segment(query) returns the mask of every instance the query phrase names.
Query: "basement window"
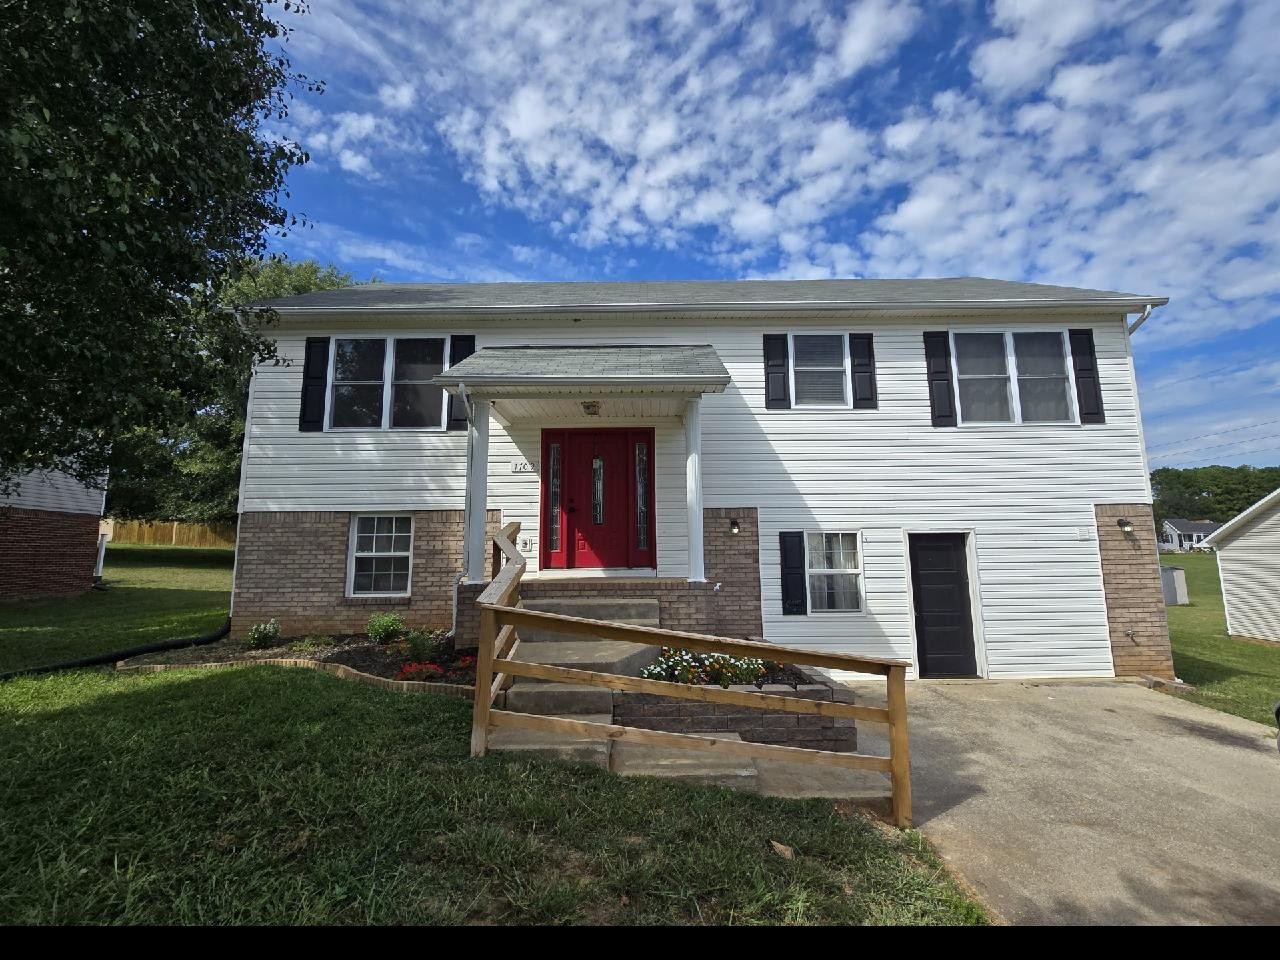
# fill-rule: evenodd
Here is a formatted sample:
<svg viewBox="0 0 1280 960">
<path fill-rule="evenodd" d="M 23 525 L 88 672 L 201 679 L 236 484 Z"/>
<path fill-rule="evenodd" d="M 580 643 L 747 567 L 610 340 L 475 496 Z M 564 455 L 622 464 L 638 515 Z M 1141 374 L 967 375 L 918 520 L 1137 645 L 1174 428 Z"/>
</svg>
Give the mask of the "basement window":
<svg viewBox="0 0 1280 960">
<path fill-rule="evenodd" d="M 348 596 L 408 596 L 410 592 L 413 520 L 411 515 L 354 516 L 351 523 L 348 571 Z"/>
</svg>

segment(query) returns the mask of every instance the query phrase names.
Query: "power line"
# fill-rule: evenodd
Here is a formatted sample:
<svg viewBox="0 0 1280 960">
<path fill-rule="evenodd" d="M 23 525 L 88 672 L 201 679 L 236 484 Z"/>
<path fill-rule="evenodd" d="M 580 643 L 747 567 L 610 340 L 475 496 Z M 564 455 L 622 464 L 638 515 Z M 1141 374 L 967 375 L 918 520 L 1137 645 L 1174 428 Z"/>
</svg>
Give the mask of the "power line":
<svg viewBox="0 0 1280 960">
<path fill-rule="evenodd" d="M 1246 438 L 1220 445 L 1206 447 L 1194 448 L 1152 458 L 1158 460 L 1179 458 L 1186 455 L 1200 453 L 1232 447 L 1257 441 L 1276 439 L 1280 439 L 1280 434 Z"/>
<path fill-rule="evenodd" d="M 1148 447 L 1149 454 L 1153 451 L 1181 445 L 1195 440 L 1224 435 L 1258 428 L 1264 426 L 1280 423 L 1280 417 L 1272 420 L 1264 421 L 1229 430 L 1217 431 L 1185 438 L 1179 441 L 1160 444 L 1153 447 Z"/>
<path fill-rule="evenodd" d="M 1272 361 L 1255 359 L 1247 361 L 1238 362 L 1204 372 L 1195 372 L 1188 375 L 1200 380 L 1227 371 L 1242 371 L 1268 365 Z M 1177 387 L 1186 387 L 1185 380 L 1174 383 L 1167 383 L 1144 389 L 1140 388 L 1141 392 L 1149 394 Z"/>
<path fill-rule="evenodd" d="M 1219 459 L 1219 457 L 1251 456 L 1255 454 L 1280 452 L 1280 447 L 1274 447 L 1257 450 L 1242 451 L 1237 453 L 1229 453 L 1185 462 L 1188 464 L 1193 464 L 1204 463 L 1213 460 Z"/>
</svg>

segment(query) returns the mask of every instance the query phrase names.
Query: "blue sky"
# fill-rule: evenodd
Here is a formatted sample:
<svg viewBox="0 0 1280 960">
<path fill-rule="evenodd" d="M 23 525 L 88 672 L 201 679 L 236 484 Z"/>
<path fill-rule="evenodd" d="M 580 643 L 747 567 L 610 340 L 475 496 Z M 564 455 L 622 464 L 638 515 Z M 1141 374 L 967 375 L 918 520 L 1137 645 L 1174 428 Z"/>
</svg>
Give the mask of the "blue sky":
<svg viewBox="0 0 1280 960">
<path fill-rule="evenodd" d="M 526 0 L 447 2 L 311 0 L 309 15 L 284 17 L 294 30 L 285 47 L 296 68 L 328 85 L 323 96 L 303 96 L 270 133 L 302 143 L 314 161 L 290 177 L 291 205 L 311 222 L 276 245 L 288 254 L 332 261 L 362 279 L 449 281 L 783 277 L 900 277 L 974 275 L 1080 285 L 1172 297 L 1134 338 L 1151 466 L 1280 463 L 1280 63 L 1274 52 L 1275 0 L 972 0 L 755 3 L 648 0 L 639 3 Z"/>
</svg>

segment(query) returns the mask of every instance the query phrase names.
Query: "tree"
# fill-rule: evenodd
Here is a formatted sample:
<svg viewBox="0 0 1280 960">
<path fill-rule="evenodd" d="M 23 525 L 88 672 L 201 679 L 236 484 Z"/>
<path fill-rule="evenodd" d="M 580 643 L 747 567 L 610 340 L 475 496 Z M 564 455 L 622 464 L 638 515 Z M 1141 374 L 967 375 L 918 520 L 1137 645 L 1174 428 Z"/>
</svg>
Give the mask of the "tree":
<svg viewBox="0 0 1280 960">
<path fill-rule="evenodd" d="M 210 354 L 270 358 L 272 347 L 257 325 L 210 307 L 243 265 L 259 260 L 269 232 L 281 233 L 296 222 L 281 205 L 287 171 L 308 158 L 296 145 L 275 140 L 263 130 L 264 121 L 284 118 L 294 88 L 320 90 L 275 50 L 288 31 L 267 14 L 275 0 L 132 0 L 126 4 L 75 0 L 8 0 L 0 5 L 0 314 L 0 489 L 11 489 L 15 476 L 32 469 L 61 469 L 92 483 L 102 475 L 113 441 L 131 430 L 164 427 L 184 398 L 184 385 L 207 374 Z"/>
<path fill-rule="evenodd" d="M 1204 519 L 1225 522 L 1273 491 L 1280 487 L 1280 467 L 1216 466 L 1193 468 L 1160 468 L 1151 473 L 1157 524 L 1169 518 Z"/>
<path fill-rule="evenodd" d="M 256 356 L 235 337 L 227 341 L 209 341 L 198 359 L 199 372 L 184 387 L 173 408 L 181 410 L 162 425 L 139 426 L 119 436 L 113 450 L 107 495 L 107 511 L 112 517 L 225 523 L 236 519 L 239 481 L 249 382 Z M 323 267 L 314 260 L 295 262 L 274 258 L 245 265 L 216 299 L 216 309 L 246 311 L 251 304 L 280 297 L 350 286 L 354 279 L 331 264 Z"/>
</svg>

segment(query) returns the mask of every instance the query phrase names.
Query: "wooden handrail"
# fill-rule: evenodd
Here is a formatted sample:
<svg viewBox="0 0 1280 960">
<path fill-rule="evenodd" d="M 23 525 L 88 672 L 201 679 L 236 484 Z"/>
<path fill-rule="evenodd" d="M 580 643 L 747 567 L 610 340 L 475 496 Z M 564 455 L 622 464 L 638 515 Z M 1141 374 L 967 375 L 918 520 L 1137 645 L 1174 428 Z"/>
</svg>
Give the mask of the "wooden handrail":
<svg viewBox="0 0 1280 960">
<path fill-rule="evenodd" d="M 698 652 L 763 659 L 767 661 L 798 664 L 886 676 L 896 667 L 907 667 L 905 661 L 836 654 L 753 641 L 735 640 L 707 635 L 595 620 L 501 605 L 484 600 L 483 596 L 477 603 L 498 614 L 500 622 L 522 627 L 652 645 L 677 647 Z"/>
<path fill-rule="evenodd" d="M 597 739 L 712 752 L 724 755 L 871 770 L 889 774 L 892 786 L 892 817 L 900 828 L 912 823 L 905 681 L 907 661 L 838 654 L 528 610 L 520 606 L 520 585 L 528 563 L 516 546 L 521 524 L 509 523 L 494 537 L 491 581 L 476 599 L 480 620 L 471 747 L 473 757 L 486 753 L 489 732 L 507 726 Z M 731 740 L 492 709 L 495 699 L 515 677 L 576 683 L 687 700 L 888 724 L 890 756 L 881 757 Z M 883 708 L 637 678 L 512 659 L 520 644 L 518 630 L 522 627 L 710 653 L 885 676 L 887 684 L 887 708 Z"/>
</svg>

